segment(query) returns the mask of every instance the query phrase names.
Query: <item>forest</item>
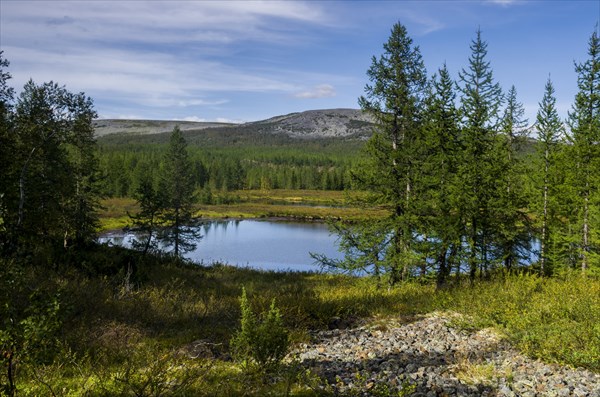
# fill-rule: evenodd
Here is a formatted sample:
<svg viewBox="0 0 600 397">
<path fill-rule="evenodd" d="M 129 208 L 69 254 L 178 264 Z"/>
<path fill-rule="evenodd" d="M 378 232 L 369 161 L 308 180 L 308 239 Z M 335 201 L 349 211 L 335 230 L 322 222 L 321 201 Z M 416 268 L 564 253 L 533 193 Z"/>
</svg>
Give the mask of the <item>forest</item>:
<svg viewBox="0 0 600 397">
<path fill-rule="evenodd" d="M 588 59 L 575 63 L 578 91 L 565 121 L 559 117 L 551 78 L 541 90 L 536 120 L 526 120 L 514 86 L 505 91 L 495 80 L 480 30 L 470 44 L 471 55 L 458 76 L 452 77 L 445 65 L 429 75 L 419 51 L 402 24 L 397 23 L 367 72 L 368 81 L 358 105 L 375 120 L 372 134 L 366 141 L 361 138 L 304 140 L 224 129 L 181 132 L 177 127 L 169 134 L 130 136 L 110 135 L 96 139 L 92 122 L 97 116 L 92 99 L 53 82 L 38 84 L 30 80 L 17 95 L 10 83 L 9 63 L 0 51 L 0 359 L 0 395 L 144 395 L 269 395 L 339 395 L 336 383 L 285 358 L 292 347 L 309 342 L 311 331 L 328 328 L 335 321 L 420 315 L 442 309 L 463 314 L 465 329 L 493 327 L 525 355 L 554 363 L 600 371 L 600 333 L 600 39 L 595 31 L 588 40 Z M 200 204 L 213 204 L 217 192 L 252 190 L 271 191 L 285 189 L 342 190 L 362 193 L 348 204 L 358 208 L 382 210 L 376 217 L 330 221 L 346 258 L 339 260 L 314 255 L 328 273 L 316 274 L 258 272 L 219 264 L 201 267 L 182 258 L 197 237 L 195 211 Z M 129 214 L 130 226 L 146 233 L 130 250 L 96 243 L 103 200 L 117 197 L 134 198 L 137 212 Z M 381 386 L 377 395 L 408 395 L 419 387 L 414 378 L 402 378 L 401 384 Z M 199 358 L 180 354 L 182 347 L 199 340 L 214 350 Z M 156 238 L 174 248 L 167 253 L 157 249 Z M 357 270 L 370 276 L 354 277 Z"/>
</svg>

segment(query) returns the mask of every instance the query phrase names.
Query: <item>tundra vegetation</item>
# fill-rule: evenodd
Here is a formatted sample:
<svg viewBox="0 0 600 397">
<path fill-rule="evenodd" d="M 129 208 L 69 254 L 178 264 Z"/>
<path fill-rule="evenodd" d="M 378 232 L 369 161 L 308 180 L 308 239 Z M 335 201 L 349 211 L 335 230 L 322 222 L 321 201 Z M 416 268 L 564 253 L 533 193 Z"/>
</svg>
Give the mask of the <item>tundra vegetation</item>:
<svg viewBox="0 0 600 397">
<path fill-rule="evenodd" d="M 464 314 L 465 327 L 494 327 L 509 341 L 533 358 L 600 371 L 599 187 L 600 153 L 600 40 L 594 32 L 589 41 L 588 59 L 576 64 L 578 91 L 566 123 L 558 118 L 552 81 L 540 88 L 541 98 L 535 124 L 529 128 L 514 86 L 505 94 L 495 80 L 481 31 L 476 32 L 467 64 L 455 81 L 444 65 L 429 78 L 419 51 L 402 24 L 395 24 L 379 58 L 373 57 L 361 106 L 374 120 L 374 132 L 369 140 L 303 140 L 259 134 L 250 138 L 224 133 L 215 144 L 217 134 L 174 130 L 171 134 L 94 138 L 92 121 L 96 116 L 91 99 L 57 84 L 28 82 L 17 97 L 9 84 L 8 60 L 0 58 L 0 395 L 156 396 L 161 395 L 326 395 L 326 381 L 300 368 L 288 348 L 309 339 L 311 330 L 326 328 L 334 318 L 349 322 L 449 310 Z M 247 216 L 285 213 L 285 204 L 298 198 L 310 203 L 343 204 L 349 208 L 286 213 L 297 216 L 329 218 L 347 256 L 341 262 L 318 256 L 324 266 L 346 271 L 350 274 L 263 272 L 217 264 L 200 268 L 180 256 L 194 240 L 188 229 L 195 214 L 232 212 Z M 95 243 L 100 214 L 126 218 L 131 226 L 171 242 L 172 252 L 157 251 L 150 239 L 138 241 L 135 251 Z M 532 255 L 532 236 L 540 240 L 540 251 Z M 368 271 L 373 276 L 355 277 L 354 270 Z"/>
</svg>

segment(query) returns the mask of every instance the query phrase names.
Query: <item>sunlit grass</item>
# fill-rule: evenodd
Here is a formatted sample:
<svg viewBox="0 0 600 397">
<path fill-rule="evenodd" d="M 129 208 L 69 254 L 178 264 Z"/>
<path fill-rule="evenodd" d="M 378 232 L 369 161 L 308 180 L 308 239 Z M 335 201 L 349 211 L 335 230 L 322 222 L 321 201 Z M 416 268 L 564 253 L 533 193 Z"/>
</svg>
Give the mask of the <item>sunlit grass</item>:
<svg viewBox="0 0 600 397">
<path fill-rule="evenodd" d="M 432 311 L 462 312 L 462 320 L 455 320 L 455 326 L 473 329 L 492 327 L 527 355 L 543 360 L 600 371 L 600 280 L 573 275 L 550 279 L 524 275 L 477 282 L 472 286 L 460 284 L 445 290 L 437 290 L 433 284 L 403 283 L 392 288 L 378 287 L 375 279 L 329 274 L 290 272 L 267 272 L 221 265 L 207 266 L 179 265 L 151 258 L 135 264 L 136 272 L 131 278 L 121 271 L 109 277 L 90 277 L 75 271 L 66 274 L 42 268 L 28 272 L 28 282 L 43 289 L 59 288 L 64 311 L 61 335 L 64 351 L 53 364 L 28 367 L 19 374 L 22 395 L 45 395 L 49 392 L 39 379 L 58 390 L 67 390 L 62 395 L 87 395 L 98 396 L 119 395 L 146 381 L 149 374 L 168 383 L 169 379 L 190 379 L 182 387 L 188 395 L 211 395 L 224 393 L 230 395 L 314 395 L 314 385 L 322 382 L 288 363 L 277 378 L 266 382 L 256 374 L 247 374 L 236 363 L 221 360 L 228 356 L 231 337 L 240 324 L 239 297 L 244 286 L 254 312 L 265 312 L 275 297 L 293 343 L 307 343 L 311 330 L 326 329 L 333 319 L 342 319 L 346 325 L 369 323 L 381 329 Z M 457 364 L 459 378 L 468 383 L 485 383 L 511 374 L 493 372 L 493 368 L 481 363 L 464 361 Z M 193 341 L 204 341 L 214 347 L 214 357 L 193 359 L 178 353 Z M 126 251 L 106 251 L 113 260 L 121 255 L 129 262 Z"/>
<path fill-rule="evenodd" d="M 325 191 L 320 190 L 241 190 L 226 193 L 226 197 L 235 197 L 234 203 L 226 204 L 197 204 L 194 216 L 201 218 L 215 219 L 232 218 L 286 218 L 302 220 L 359 220 L 385 217 L 388 213 L 387 209 L 379 208 L 362 208 L 351 205 L 352 201 L 365 196 L 364 192 Z M 130 224 L 128 213 L 133 214 L 139 210 L 135 200 L 128 198 L 110 198 L 102 201 L 103 208 L 100 212 L 100 230 L 112 230 L 122 228 Z"/>
</svg>

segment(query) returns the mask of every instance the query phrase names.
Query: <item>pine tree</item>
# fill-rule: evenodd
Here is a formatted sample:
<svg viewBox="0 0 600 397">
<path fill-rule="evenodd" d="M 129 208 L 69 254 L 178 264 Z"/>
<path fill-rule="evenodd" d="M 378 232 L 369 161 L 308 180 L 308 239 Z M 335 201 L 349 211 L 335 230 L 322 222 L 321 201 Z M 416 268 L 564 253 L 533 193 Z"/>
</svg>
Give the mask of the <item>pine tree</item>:
<svg viewBox="0 0 600 397">
<path fill-rule="evenodd" d="M 578 76 L 578 89 L 572 109 L 568 116 L 568 124 L 571 130 L 567 135 L 569 143 L 567 159 L 571 159 L 569 181 L 573 188 L 572 203 L 576 210 L 571 221 L 580 231 L 579 251 L 580 267 L 585 272 L 590 266 L 592 261 L 597 262 L 597 245 L 593 238 L 597 233 L 598 221 L 593 218 L 598 216 L 597 208 L 594 204 L 598 199 L 598 193 L 600 156 L 600 39 L 595 31 L 589 41 L 588 53 L 589 57 L 587 61 L 575 65 L 575 70 Z"/>
<path fill-rule="evenodd" d="M 194 240 L 200 237 L 193 225 L 193 205 L 195 201 L 194 187 L 195 185 L 192 172 L 192 165 L 188 157 L 187 144 L 180 129 L 176 125 L 171 134 L 168 150 L 165 156 L 160 181 L 159 189 L 164 204 L 161 223 L 165 226 L 161 238 L 165 244 L 173 246 L 173 254 L 178 257 L 187 251 L 192 250 L 195 246 Z"/>
<path fill-rule="evenodd" d="M 555 93 L 553 85 L 549 77 L 545 86 L 544 95 L 540 103 L 536 118 L 536 126 L 538 141 L 538 158 L 542 160 L 542 164 L 538 168 L 537 189 L 540 193 L 540 198 L 541 204 L 537 212 L 541 222 L 540 249 L 539 259 L 540 263 L 540 273 L 544 275 L 550 272 L 548 261 L 549 256 L 549 243 L 553 238 L 553 233 L 551 227 L 556 210 L 552 204 L 556 194 L 557 156 L 562 135 L 564 134 L 564 128 L 557 111 Z"/>
<path fill-rule="evenodd" d="M 488 270 L 490 261 L 490 248 L 493 238 L 494 203 L 499 187 L 497 177 L 502 171 L 495 168 L 501 163 L 497 148 L 497 130 L 499 119 L 498 115 L 502 100 L 502 92 L 498 83 L 494 82 L 492 69 L 487 58 L 487 43 L 481 39 L 481 33 L 479 29 L 470 46 L 472 53 L 469 59 L 469 67 L 459 72 L 461 99 L 462 127 L 462 141 L 464 148 L 459 169 L 462 185 L 459 190 L 463 196 L 458 200 L 461 204 L 460 210 L 468 227 L 469 263 L 471 281 L 475 278 L 479 264 L 482 272 Z"/>
</svg>

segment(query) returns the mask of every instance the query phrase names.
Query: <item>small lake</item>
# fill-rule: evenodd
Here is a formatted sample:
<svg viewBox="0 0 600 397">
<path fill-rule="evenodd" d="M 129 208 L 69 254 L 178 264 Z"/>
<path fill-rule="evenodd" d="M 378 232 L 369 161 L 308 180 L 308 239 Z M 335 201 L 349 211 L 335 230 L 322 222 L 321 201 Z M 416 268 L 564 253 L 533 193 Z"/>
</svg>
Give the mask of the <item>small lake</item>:
<svg viewBox="0 0 600 397">
<path fill-rule="evenodd" d="M 218 262 L 227 264 L 264 270 L 285 271 L 320 271 L 321 267 L 316 264 L 310 253 L 322 254 L 331 259 L 343 259 L 343 254 L 338 251 L 337 236 L 330 233 L 326 224 L 318 222 L 299 222 L 279 220 L 224 220 L 206 221 L 197 227 L 202 237 L 196 242 L 196 248 L 183 256 L 197 263 L 208 265 Z M 131 232 L 116 231 L 103 234 L 99 239 L 99 242 L 130 247 L 135 235 Z M 523 262 L 528 263 L 538 260 L 539 240 L 532 238 L 532 251 L 524 254 L 529 257 Z M 462 270 L 467 271 L 466 267 Z"/>
<path fill-rule="evenodd" d="M 343 259 L 343 254 L 338 251 L 337 236 L 330 234 L 326 224 L 314 222 L 297 222 L 266 220 L 224 220 L 220 221 L 208 221 L 198 227 L 203 237 L 198 241 L 195 250 L 186 253 L 185 257 L 198 263 L 209 264 L 217 262 L 266 270 L 320 271 L 320 266 L 314 264 L 314 259 L 310 256 L 311 252 L 325 255 L 331 258 Z M 134 233 L 117 231 L 104 234 L 98 240 L 103 243 L 109 242 L 116 245 L 130 246 L 134 237 Z"/>
</svg>

